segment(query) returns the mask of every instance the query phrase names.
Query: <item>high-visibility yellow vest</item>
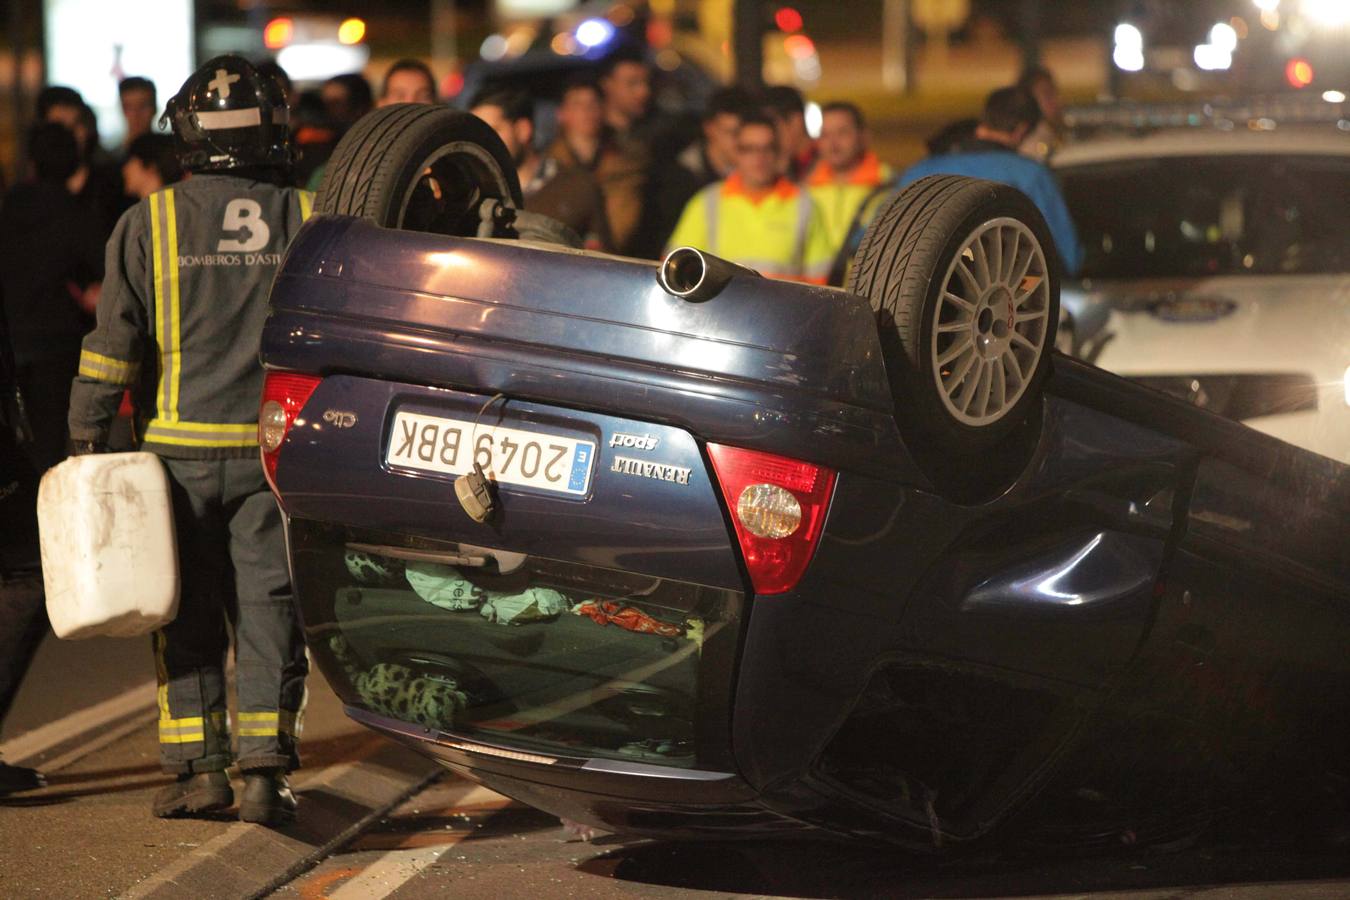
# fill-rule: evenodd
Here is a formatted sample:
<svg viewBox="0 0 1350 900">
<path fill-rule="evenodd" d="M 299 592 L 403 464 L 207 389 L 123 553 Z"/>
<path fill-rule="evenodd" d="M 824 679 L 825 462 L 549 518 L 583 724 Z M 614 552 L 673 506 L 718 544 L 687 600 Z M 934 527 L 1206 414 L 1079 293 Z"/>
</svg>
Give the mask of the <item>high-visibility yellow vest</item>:
<svg viewBox="0 0 1350 900">
<path fill-rule="evenodd" d="M 832 252 L 837 253 L 844 243 L 851 223 L 860 206 L 876 187 L 891 180 L 894 174 L 889 166 L 880 162 L 874 153 L 868 152 L 857 165 L 842 178 L 823 160 L 819 161 L 805 181 L 808 191 L 820 212 Z"/>
<path fill-rule="evenodd" d="M 669 247 L 692 246 L 756 270 L 765 276 L 824 284 L 833 255 L 819 212 L 806 191 L 783 178 L 767 191 L 753 193 L 746 188 L 736 172 L 729 179 L 707 186 L 688 202 L 669 241 Z"/>
</svg>

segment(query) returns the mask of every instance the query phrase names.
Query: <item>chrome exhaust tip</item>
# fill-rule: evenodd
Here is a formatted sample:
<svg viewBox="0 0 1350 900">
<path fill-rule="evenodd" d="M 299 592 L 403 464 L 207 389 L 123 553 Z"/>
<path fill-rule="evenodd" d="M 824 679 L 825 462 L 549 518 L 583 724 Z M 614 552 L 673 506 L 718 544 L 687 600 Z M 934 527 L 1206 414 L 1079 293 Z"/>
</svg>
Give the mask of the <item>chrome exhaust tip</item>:
<svg viewBox="0 0 1350 900">
<path fill-rule="evenodd" d="M 719 294 L 733 276 L 762 277 L 758 272 L 688 246 L 671 250 L 659 264 L 657 274 L 660 285 L 668 294 L 694 302 L 705 301 Z"/>
</svg>

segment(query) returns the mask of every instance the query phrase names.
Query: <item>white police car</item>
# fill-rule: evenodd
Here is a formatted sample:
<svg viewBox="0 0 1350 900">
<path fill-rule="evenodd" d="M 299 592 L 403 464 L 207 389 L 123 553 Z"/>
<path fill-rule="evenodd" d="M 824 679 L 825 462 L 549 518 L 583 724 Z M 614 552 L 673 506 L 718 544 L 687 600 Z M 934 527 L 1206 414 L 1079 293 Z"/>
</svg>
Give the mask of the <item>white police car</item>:
<svg viewBox="0 0 1350 900">
<path fill-rule="evenodd" d="M 1219 118 L 1219 127 L 1162 129 L 1143 135 L 1112 135 L 1070 144 L 1053 161 L 1087 253 L 1079 282 L 1065 284 L 1062 302 L 1072 330 L 1072 353 L 1106 369 L 1163 390 L 1292 443 L 1350 463 L 1350 138 L 1350 120 L 1287 127 L 1263 115 L 1245 121 Z"/>
</svg>

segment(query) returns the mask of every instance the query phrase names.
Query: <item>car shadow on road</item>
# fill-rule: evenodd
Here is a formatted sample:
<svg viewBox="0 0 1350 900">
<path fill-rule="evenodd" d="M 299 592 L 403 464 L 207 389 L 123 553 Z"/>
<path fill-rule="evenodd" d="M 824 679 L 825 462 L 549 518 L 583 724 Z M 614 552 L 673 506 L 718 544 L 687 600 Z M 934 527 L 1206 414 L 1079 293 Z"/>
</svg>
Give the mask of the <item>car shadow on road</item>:
<svg viewBox="0 0 1350 900">
<path fill-rule="evenodd" d="M 633 883 L 713 892 L 807 898 L 872 896 L 950 898 L 1033 895 L 1209 886 L 1311 882 L 1350 877 L 1350 860 L 1344 847 L 1294 848 L 1287 845 L 1203 845 L 1172 853 L 1140 851 L 1088 857 L 1022 853 L 939 859 L 890 849 L 825 841 L 763 841 L 643 842 L 608 851 L 577 863 L 577 871 Z"/>
</svg>

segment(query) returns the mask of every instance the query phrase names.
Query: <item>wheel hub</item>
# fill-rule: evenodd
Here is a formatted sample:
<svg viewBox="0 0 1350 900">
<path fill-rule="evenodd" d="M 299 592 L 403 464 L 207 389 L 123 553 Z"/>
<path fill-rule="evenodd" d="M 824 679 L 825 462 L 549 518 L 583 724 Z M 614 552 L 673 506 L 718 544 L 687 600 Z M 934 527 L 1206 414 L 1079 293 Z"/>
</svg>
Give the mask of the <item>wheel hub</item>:
<svg viewBox="0 0 1350 900">
<path fill-rule="evenodd" d="M 992 359 L 999 356 L 1006 351 L 1011 341 L 1015 312 L 1013 293 L 1004 285 L 994 285 L 977 302 L 976 312 L 972 319 L 972 339 L 981 358 Z"/>
</svg>

